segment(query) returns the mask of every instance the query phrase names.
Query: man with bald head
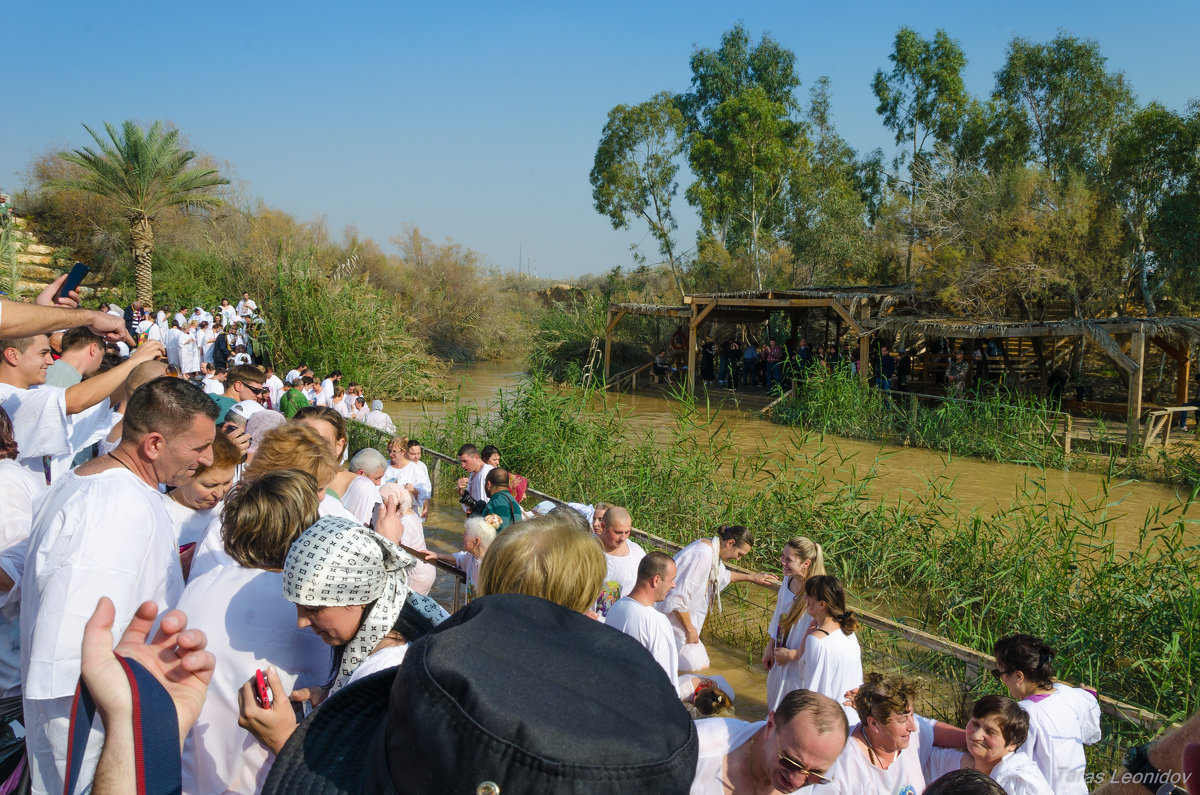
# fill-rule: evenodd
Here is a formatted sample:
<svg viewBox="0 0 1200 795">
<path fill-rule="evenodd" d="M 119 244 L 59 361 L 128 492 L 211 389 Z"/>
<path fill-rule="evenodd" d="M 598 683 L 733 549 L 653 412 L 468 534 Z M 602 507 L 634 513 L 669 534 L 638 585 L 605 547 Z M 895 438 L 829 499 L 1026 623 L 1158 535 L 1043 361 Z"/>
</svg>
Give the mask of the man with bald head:
<svg viewBox="0 0 1200 795">
<path fill-rule="evenodd" d="M 699 745 L 696 773 L 690 791 L 691 795 L 774 795 L 791 792 L 827 782 L 825 775 L 845 747 L 849 729 L 844 711 L 832 699 L 809 690 L 794 690 L 783 698 L 776 710 L 769 713 L 766 721 L 750 723 L 728 718 L 709 718 L 696 721 Z"/>
<path fill-rule="evenodd" d="M 602 590 L 594 607 L 595 613 L 603 620 L 611 606 L 624 595 L 632 590 L 637 580 L 638 566 L 646 552 L 629 538 L 632 528 L 632 522 L 629 512 L 622 506 L 610 506 L 604 513 L 598 535 L 605 553 L 607 571 Z"/>
</svg>

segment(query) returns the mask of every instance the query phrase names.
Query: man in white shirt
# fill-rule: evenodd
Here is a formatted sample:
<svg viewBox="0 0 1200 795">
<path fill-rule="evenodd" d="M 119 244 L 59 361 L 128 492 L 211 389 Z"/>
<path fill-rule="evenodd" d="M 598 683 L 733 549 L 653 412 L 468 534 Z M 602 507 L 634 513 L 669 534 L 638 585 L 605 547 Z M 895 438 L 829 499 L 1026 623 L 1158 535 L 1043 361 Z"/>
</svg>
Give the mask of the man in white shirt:
<svg viewBox="0 0 1200 795">
<path fill-rule="evenodd" d="M 619 506 L 610 506 L 604 513 L 601 522 L 601 529 L 598 536 L 604 549 L 606 560 L 606 574 L 602 589 L 595 604 L 594 611 L 603 619 L 612 605 L 633 588 L 637 580 L 639 563 L 646 554 L 643 549 L 629 538 L 632 528 L 632 520 L 627 510 Z"/>
<path fill-rule="evenodd" d="M 238 318 L 246 318 L 252 315 L 257 309 L 256 303 L 251 299 L 248 292 L 244 292 L 241 300 L 237 305 L 236 310 Z"/>
<path fill-rule="evenodd" d="M 629 593 L 615 602 L 607 612 L 606 624 L 631 636 L 647 649 L 663 669 L 674 687 L 678 678 L 678 654 L 673 631 L 665 615 L 654 608 L 655 603 L 663 601 L 675 583 L 676 567 L 672 557 L 653 550 L 643 556 L 638 566 L 636 583 Z"/>
<path fill-rule="evenodd" d="M 22 465 L 51 482 L 55 476 L 67 470 L 75 453 L 105 435 L 112 426 L 108 398 L 121 388 L 130 371 L 140 362 L 152 359 L 161 354 L 162 345 L 146 342 L 124 363 L 65 389 L 45 385 L 46 371 L 52 362 L 48 337 L 43 334 L 30 337 L 0 339 L 0 406 L 6 410 L 12 423 Z"/>
<path fill-rule="evenodd" d="M 483 462 L 478 449 L 475 445 L 467 443 L 459 449 L 457 456 L 459 463 L 468 474 L 458 479 L 457 484 L 460 494 L 468 494 L 476 501 L 486 504 L 489 498 L 484 488 L 487 474 L 493 467 Z M 468 515 L 472 511 L 463 505 L 463 509 Z"/>
<path fill-rule="evenodd" d="M 264 381 L 264 387 L 268 388 L 268 392 L 270 399 L 270 408 L 278 411 L 279 402 L 283 392 L 283 382 L 275 373 L 272 366 L 265 366 L 266 379 Z"/>
<path fill-rule="evenodd" d="M 63 334 L 61 342 L 61 357 L 46 370 L 46 384 L 63 388 L 68 388 L 95 374 L 101 365 L 105 351 L 104 341 L 84 326 L 69 329 Z"/>
<path fill-rule="evenodd" d="M 80 649 L 85 623 L 102 595 L 111 598 L 116 608 L 115 635 L 121 634 L 142 602 L 155 601 L 161 614 L 176 603 L 184 587 L 175 528 L 158 489 L 160 484 L 181 485 L 201 466 L 211 465 L 216 405 L 203 392 L 183 380 L 163 376 L 139 387 L 129 399 L 120 444 L 109 454 L 92 460 L 60 478 L 35 511 L 22 583 L 21 644 L 28 759 L 35 793 L 63 792 L 71 705 L 79 673 Z M 79 784 L 80 791 L 89 786 L 102 742 L 102 730 L 93 727 Z"/>
<path fill-rule="evenodd" d="M 709 718 L 696 721 L 699 748 L 696 771 L 689 795 L 724 795 L 729 792 L 739 795 L 773 795 L 790 792 L 826 781 L 824 774 L 831 768 L 845 746 L 849 729 L 844 712 L 832 699 L 809 690 L 795 690 L 785 696 L 775 711 L 769 713 L 766 721 L 750 723 L 728 718 Z"/>
<path fill-rule="evenodd" d="M 204 366 L 205 375 L 202 382 L 202 388 L 207 394 L 214 395 L 222 395 L 225 391 L 225 384 L 226 370 L 223 368 L 218 370 L 212 363 L 206 363 Z"/>
<path fill-rule="evenodd" d="M 326 378 L 321 381 L 321 389 L 326 402 L 324 405 L 332 406 L 334 396 L 335 388 L 339 383 L 342 377 L 341 370 L 335 370 L 328 374 Z"/>
<path fill-rule="evenodd" d="M 288 371 L 283 380 L 288 384 L 292 384 L 297 379 L 302 377 L 305 366 L 306 365 L 300 364 Z"/>
</svg>

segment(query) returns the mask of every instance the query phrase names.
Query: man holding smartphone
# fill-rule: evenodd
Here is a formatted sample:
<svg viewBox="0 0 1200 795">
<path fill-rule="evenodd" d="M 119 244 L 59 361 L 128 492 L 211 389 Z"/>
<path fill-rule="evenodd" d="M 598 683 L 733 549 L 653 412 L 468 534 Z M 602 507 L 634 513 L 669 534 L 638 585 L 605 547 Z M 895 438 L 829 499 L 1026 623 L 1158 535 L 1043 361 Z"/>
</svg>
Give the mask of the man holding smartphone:
<svg viewBox="0 0 1200 795">
<path fill-rule="evenodd" d="M 226 386 L 223 394 L 210 396 L 218 406 L 217 425 L 223 424 L 228 410 L 237 403 L 248 400 L 263 403 L 266 395 L 265 374 L 259 367 L 252 365 L 240 365 L 228 369 L 225 382 Z"/>
</svg>

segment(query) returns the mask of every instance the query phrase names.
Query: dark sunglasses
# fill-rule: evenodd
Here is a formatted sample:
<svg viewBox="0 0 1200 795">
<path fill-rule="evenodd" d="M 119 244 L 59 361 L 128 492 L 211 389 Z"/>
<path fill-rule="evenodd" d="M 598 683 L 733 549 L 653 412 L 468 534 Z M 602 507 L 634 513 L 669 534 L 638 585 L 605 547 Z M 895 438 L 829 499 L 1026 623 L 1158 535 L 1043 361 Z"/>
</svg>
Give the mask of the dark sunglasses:
<svg viewBox="0 0 1200 795">
<path fill-rule="evenodd" d="M 254 387 L 250 385 L 243 382 L 243 386 L 257 396 L 260 396 L 268 390 L 264 387 Z"/>
<path fill-rule="evenodd" d="M 782 752 L 778 752 L 778 758 L 781 765 L 787 770 L 791 772 L 800 774 L 806 777 L 806 783 L 826 784 L 831 784 L 832 780 L 819 773 L 792 759 Z"/>
</svg>

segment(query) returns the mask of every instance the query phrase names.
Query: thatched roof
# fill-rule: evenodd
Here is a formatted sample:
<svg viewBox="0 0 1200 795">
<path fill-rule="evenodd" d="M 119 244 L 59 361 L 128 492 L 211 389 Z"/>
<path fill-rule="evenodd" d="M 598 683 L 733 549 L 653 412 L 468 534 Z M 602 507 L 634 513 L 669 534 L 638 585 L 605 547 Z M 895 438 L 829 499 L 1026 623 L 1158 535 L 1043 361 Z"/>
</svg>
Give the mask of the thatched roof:
<svg viewBox="0 0 1200 795">
<path fill-rule="evenodd" d="M 688 306 L 678 306 L 632 303 L 621 303 L 617 304 L 610 304 L 609 310 L 622 311 L 629 314 L 654 316 L 687 317 L 692 316 L 692 308 Z"/>
<path fill-rule="evenodd" d="M 997 320 L 975 320 L 959 317 L 928 317 L 912 315 L 893 315 L 870 324 L 873 329 L 888 332 L 963 339 L 1029 337 L 1034 338 L 1062 337 L 1087 335 L 1090 339 L 1102 339 L 1114 334 L 1142 332 L 1151 337 L 1188 342 L 1200 342 L 1200 319 L 1187 317 L 1156 317 L 1152 318 L 1130 317 L 1055 320 L 1042 322 Z"/>
</svg>

